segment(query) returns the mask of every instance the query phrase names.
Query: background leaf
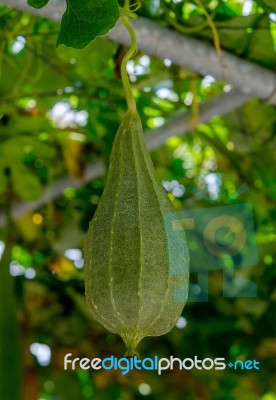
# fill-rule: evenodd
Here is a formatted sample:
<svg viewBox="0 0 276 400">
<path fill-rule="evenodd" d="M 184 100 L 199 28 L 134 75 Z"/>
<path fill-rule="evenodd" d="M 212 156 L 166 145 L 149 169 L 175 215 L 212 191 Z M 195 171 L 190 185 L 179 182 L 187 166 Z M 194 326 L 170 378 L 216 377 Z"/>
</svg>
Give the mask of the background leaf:
<svg viewBox="0 0 276 400">
<path fill-rule="evenodd" d="M 271 8 L 275 10 L 276 8 L 276 0 L 263 0 L 265 4 L 266 4 L 271 7 Z"/>
</svg>

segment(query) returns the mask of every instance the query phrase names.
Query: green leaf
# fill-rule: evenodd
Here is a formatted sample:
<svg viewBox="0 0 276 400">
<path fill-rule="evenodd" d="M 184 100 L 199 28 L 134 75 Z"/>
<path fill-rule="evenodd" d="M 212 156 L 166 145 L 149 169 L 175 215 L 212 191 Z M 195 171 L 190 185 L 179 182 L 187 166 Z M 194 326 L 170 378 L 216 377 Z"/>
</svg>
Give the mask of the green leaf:
<svg viewBox="0 0 276 400">
<path fill-rule="evenodd" d="M 61 29 L 57 41 L 57 45 L 64 44 L 67 46 L 81 49 L 86 46 L 98 36 L 105 35 L 116 23 L 119 17 L 119 8 L 116 0 L 67 0 L 67 8 L 61 22 Z"/>
<path fill-rule="evenodd" d="M 37 9 L 44 8 L 42 7 L 46 6 L 49 1 L 50 0 L 28 0 L 27 2 L 29 6 L 30 6 Z"/>
</svg>

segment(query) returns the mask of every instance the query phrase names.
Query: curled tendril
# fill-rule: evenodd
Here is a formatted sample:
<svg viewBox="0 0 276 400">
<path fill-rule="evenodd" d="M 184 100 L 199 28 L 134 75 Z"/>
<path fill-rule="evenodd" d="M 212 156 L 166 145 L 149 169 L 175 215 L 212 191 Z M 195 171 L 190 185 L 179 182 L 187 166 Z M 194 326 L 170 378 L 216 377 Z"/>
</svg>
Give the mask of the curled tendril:
<svg viewBox="0 0 276 400">
<path fill-rule="evenodd" d="M 132 19 L 136 19 L 137 17 L 138 16 L 134 13 L 141 7 L 142 3 L 141 0 L 138 0 L 138 1 L 131 5 L 129 5 L 129 2 L 125 4 L 124 8 L 120 8 L 120 15 L 122 16 L 126 16 Z"/>
<path fill-rule="evenodd" d="M 130 6 L 131 11 L 135 12 L 140 8 L 142 4 L 141 0 L 138 0 L 138 1 L 134 3 L 134 4 Z"/>
</svg>

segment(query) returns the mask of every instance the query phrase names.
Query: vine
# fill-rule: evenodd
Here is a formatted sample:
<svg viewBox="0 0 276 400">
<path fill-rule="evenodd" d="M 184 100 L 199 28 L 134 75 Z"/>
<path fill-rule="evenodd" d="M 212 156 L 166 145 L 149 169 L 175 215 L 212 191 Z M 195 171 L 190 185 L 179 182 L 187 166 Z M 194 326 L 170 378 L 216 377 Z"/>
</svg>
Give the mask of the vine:
<svg viewBox="0 0 276 400">
<path fill-rule="evenodd" d="M 128 16 L 133 14 L 128 14 L 129 8 L 129 0 L 126 0 L 124 10 L 125 12 L 122 17 L 122 21 L 125 27 L 128 31 L 130 35 L 131 41 L 131 45 L 129 49 L 123 59 L 121 65 L 121 76 L 126 96 L 127 103 L 129 111 L 134 112 L 136 111 L 136 102 L 132 90 L 129 80 L 126 67 L 129 60 L 136 54 L 137 50 L 137 45 L 136 36 L 134 30 L 128 20 Z"/>
</svg>

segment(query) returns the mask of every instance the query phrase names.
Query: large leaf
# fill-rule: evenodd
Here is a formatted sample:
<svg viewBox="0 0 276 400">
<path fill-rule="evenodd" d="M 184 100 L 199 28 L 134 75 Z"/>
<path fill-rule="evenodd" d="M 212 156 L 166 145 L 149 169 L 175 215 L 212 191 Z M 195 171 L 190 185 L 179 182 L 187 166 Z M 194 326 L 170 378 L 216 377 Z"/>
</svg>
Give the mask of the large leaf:
<svg viewBox="0 0 276 400">
<path fill-rule="evenodd" d="M 105 35 L 116 23 L 119 17 L 119 8 L 116 0 L 67 0 L 67 8 L 61 22 L 61 29 L 57 41 L 57 45 L 64 44 L 68 46 L 80 49 L 83 48 L 98 36 Z"/>
</svg>

